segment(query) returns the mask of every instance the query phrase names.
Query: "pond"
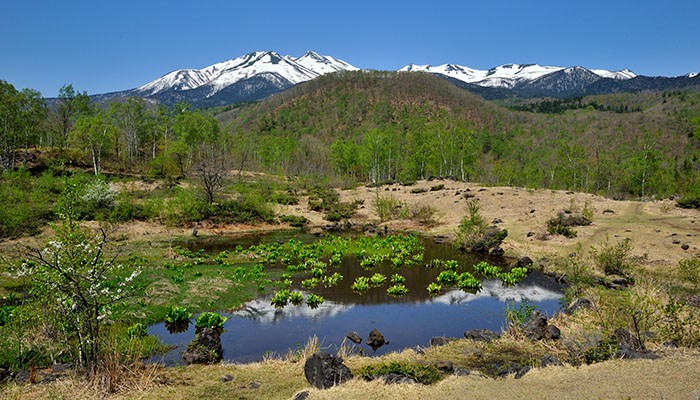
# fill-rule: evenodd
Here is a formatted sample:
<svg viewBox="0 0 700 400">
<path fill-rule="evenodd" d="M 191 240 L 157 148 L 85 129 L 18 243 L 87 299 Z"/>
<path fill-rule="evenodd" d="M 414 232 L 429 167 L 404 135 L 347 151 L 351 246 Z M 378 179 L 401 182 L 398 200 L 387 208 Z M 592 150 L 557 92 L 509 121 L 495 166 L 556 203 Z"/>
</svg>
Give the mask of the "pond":
<svg viewBox="0 0 700 400">
<path fill-rule="evenodd" d="M 364 340 L 354 348 L 368 355 L 379 355 L 415 346 L 427 346 L 431 336 L 445 336 L 462 337 L 465 330 L 485 328 L 500 332 L 506 323 L 505 307 L 518 307 L 522 301 L 534 305 L 551 317 L 559 308 L 563 290 L 556 282 L 537 272 L 532 272 L 516 285 L 506 286 L 498 279 L 486 279 L 477 275 L 471 266 L 486 259 L 479 255 L 462 253 L 451 244 L 437 242 L 430 238 L 419 238 L 419 243 L 424 249 L 423 263 L 398 269 L 385 262 L 368 271 L 361 267 L 357 255 L 346 254 L 338 265 L 329 269 L 344 276 L 338 285 L 326 289 L 322 284 L 312 289 L 304 289 L 300 282 L 311 274 L 295 276 L 290 290 L 302 293 L 305 299 L 310 292 L 326 299 L 316 309 L 303 304 L 297 306 L 290 304 L 278 309 L 271 305 L 272 292 L 248 302 L 236 312 L 219 312 L 228 318 L 221 336 L 225 360 L 235 362 L 248 362 L 259 361 L 267 354 L 281 355 L 304 345 L 310 337 L 316 335 L 321 345 L 333 350 L 342 344 L 347 334 L 356 330 Z M 434 259 L 459 261 L 458 272 L 468 271 L 481 278 L 482 289 L 473 293 L 456 288 L 443 288 L 441 294 L 432 297 L 425 288 L 438 277 L 442 269 L 425 267 Z M 304 243 L 311 243 L 319 238 L 300 233 L 276 234 L 270 235 L 258 235 L 187 244 L 190 249 L 202 249 L 211 253 L 273 241 L 285 242 L 291 238 Z M 170 365 L 180 364 L 180 353 L 195 336 L 194 323 L 184 332 L 171 334 L 162 322 L 149 327 L 149 333 L 157 335 L 167 344 L 175 347 L 165 354 L 154 356 L 151 360 Z M 377 272 L 389 277 L 398 272 L 404 277 L 408 294 L 400 298 L 387 295 L 388 281 L 362 294 L 353 293 L 350 287 L 356 277 L 369 276 Z M 388 343 L 375 350 L 365 344 L 369 332 L 375 328 L 382 332 Z M 490 259 L 489 263 L 507 268 L 508 260 Z"/>
</svg>

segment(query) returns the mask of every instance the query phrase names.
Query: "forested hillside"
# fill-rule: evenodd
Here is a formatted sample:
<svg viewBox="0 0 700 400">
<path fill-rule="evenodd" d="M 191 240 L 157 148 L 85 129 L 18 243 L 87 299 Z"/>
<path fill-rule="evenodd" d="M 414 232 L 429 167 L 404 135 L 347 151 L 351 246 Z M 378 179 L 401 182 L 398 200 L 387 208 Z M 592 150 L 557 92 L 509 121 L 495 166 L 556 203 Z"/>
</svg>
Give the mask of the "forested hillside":
<svg viewBox="0 0 700 400">
<path fill-rule="evenodd" d="M 341 175 L 362 181 L 411 180 L 433 176 L 444 176 L 492 184 L 555 188 L 599 192 L 613 197 L 682 194 L 700 187 L 698 177 L 700 149 L 700 94 L 690 92 L 674 92 L 651 94 L 622 94 L 591 96 L 576 100 L 551 100 L 548 106 L 524 105 L 510 107 L 540 112 L 519 111 L 497 106 L 434 76 L 416 73 L 370 72 L 346 72 L 322 77 L 293 88 L 256 105 L 222 113 L 217 118 L 236 138 L 237 148 L 257 168 L 290 174 Z"/>
</svg>

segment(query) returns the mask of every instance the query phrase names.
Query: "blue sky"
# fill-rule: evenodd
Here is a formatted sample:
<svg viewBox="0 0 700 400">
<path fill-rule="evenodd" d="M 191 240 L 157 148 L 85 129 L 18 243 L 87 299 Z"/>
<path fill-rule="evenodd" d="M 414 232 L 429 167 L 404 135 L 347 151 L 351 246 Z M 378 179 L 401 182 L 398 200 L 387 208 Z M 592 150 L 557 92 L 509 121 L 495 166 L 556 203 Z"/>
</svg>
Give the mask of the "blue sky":
<svg viewBox="0 0 700 400">
<path fill-rule="evenodd" d="M 275 50 L 282 54 L 300 55 L 308 49 L 343 59 L 361 68 L 396 69 L 408 63 L 434 64 L 453 63 L 484 69 L 505 63 L 533 63 L 565 66 L 580 65 L 592 68 L 618 69 L 629 68 L 638 74 L 675 76 L 700 70 L 700 1 L 488 1 L 390 2 L 357 0 L 348 2 L 276 1 L 72 1 L 0 1 L 0 77 L 19 88 L 30 87 L 40 90 L 45 96 L 54 96 L 63 83 L 73 83 L 75 88 L 93 94 L 137 87 L 174 69 L 199 68 L 257 50 Z"/>
</svg>

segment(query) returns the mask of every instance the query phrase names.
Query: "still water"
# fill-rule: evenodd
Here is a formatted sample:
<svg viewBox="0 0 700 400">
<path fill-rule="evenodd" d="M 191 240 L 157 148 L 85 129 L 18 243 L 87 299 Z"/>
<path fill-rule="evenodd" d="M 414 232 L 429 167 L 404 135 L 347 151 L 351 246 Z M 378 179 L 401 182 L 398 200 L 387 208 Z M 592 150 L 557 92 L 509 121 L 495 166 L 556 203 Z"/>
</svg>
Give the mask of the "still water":
<svg viewBox="0 0 700 400">
<path fill-rule="evenodd" d="M 325 298 L 325 302 L 314 310 L 304 304 L 297 306 L 290 304 L 279 310 L 270 304 L 271 293 L 248 302 L 238 311 L 231 313 L 219 312 L 228 318 L 221 336 L 224 360 L 236 362 L 251 362 L 261 360 L 265 354 L 284 354 L 305 344 L 309 337 L 316 335 L 322 346 L 333 350 L 342 344 L 347 334 L 356 330 L 363 339 L 363 343 L 355 347 L 370 355 L 379 355 L 415 346 L 427 346 L 432 336 L 447 336 L 462 337 L 465 330 L 486 328 L 499 332 L 505 325 L 505 307 L 517 307 L 523 300 L 535 305 L 549 317 L 559 309 L 562 288 L 555 282 L 535 271 L 515 286 L 506 287 L 498 280 L 482 280 L 483 289 L 476 293 L 470 293 L 457 289 L 444 289 L 441 295 L 432 298 L 426 290 L 427 285 L 435 280 L 441 269 L 421 266 L 404 267 L 397 271 L 388 264 L 381 265 L 370 271 L 363 270 L 354 256 L 350 255 L 344 258 L 340 266 L 331 270 L 339 272 L 345 277 L 337 286 L 329 288 L 319 287 L 308 290 L 301 288 L 300 282 L 306 276 L 293 278 L 292 290 L 301 292 L 305 296 L 312 292 Z M 386 292 L 389 282 L 362 295 L 352 292 L 350 286 L 357 276 L 369 276 L 378 271 L 388 277 L 397 272 L 405 277 L 409 294 L 398 298 L 390 296 Z M 170 365 L 180 364 L 180 353 L 195 336 L 195 326 L 191 323 L 187 331 L 171 334 L 162 322 L 149 327 L 149 333 L 159 336 L 165 343 L 176 347 L 167 353 L 155 356 L 151 360 Z M 424 259 L 426 263 L 435 258 L 459 260 L 461 271 L 469 271 L 480 279 L 471 266 L 485 259 L 479 255 L 463 253 L 450 244 L 436 243 L 433 239 L 423 238 L 420 243 L 425 247 Z M 266 241 L 285 241 L 292 237 L 307 242 L 315 240 L 310 235 L 296 234 L 259 235 L 234 238 L 222 241 L 189 243 L 188 247 L 195 250 L 202 248 L 212 253 L 233 248 L 241 243 L 244 247 Z M 375 328 L 382 332 L 388 343 L 375 351 L 364 344 L 370 331 Z M 489 263 L 507 266 L 508 261 L 490 259 Z"/>
</svg>

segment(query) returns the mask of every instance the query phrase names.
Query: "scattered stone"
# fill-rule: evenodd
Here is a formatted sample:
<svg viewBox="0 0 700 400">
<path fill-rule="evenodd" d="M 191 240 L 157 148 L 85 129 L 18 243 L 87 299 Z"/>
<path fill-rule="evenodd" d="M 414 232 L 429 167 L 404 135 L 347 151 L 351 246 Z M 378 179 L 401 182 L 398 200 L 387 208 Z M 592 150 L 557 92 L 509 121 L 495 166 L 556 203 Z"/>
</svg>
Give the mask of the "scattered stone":
<svg viewBox="0 0 700 400">
<path fill-rule="evenodd" d="M 464 332 L 464 337 L 471 340 L 476 341 L 490 342 L 491 341 L 497 339 L 500 335 L 495 332 L 488 329 L 472 329 Z"/>
<path fill-rule="evenodd" d="M 547 319 L 540 311 L 536 311 L 531 314 L 529 319 L 521 325 L 524 335 L 530 340 L 540 340 L 546 337 L 547 331 Z"/>
<path fill-rule="evenodd" d="M 353 378 L 353 376 L 349 368 L 343 364 L 342 358 L 334 356 L 322 351 L 318 351 L 308 358 L 304 366 L 304 373 L 308 382 L 315 387 L 321 389 L 326 389 L 338 384 L 341 384 Z"/>
<path fill-rule="evenodd" d="M 375 350 L 387 343 L 383 335 L 380 331 L 375 328 L 371 331 L 367 340 L 366 343 Z"/>
<path fill-rule="evenodd" d="M 295 400 L 307 400 L 310 394 L 309 391 L 302 391 L 295 395 L 296 396 L 292 399 Z"/>
<path fill-rule="evenodd" d="M 621 276 L 615 275 L 611 275 L 608 280 L 604 280 L 603 283 L 607 288 L 612 289 L 619 290 L 623 290 L 629 286 L 630 286 L 630 281 L 626 278 Z"/>
<path fill-rule="evenodd" d="M 220 331 L 210 328 L 204 328 L 196 335 L 194 340 L 187 345 L 187 347 L 181 356 L 183 361 L 188 364 L 205 364 L 214 363 L 220 361 L 222 358 L 223 351 L 220 338 Z"/>
<path fill-rule="evenodd" d="M 225 375 L 218 380 L 223 383 L 232 381 L 234 377 L 232 375 L 228 374 Z"/>
<path fill-rule="evenodd" d="M 246 388 L 251 389 L 257 389 L 259 388 L 261 384 L 258 382 L 254 381 L 249 383 L 246 385 Z"/>
<path fill-rule="evenodd" d="M 457 340 L 457 338 L 444 336 L 440 336 L 436 337 L 431 338 L 429 343 L 431 347 L 443 346 L 452 341 Z"/>
<path fill-rule="evenodd" d="M 461 367 L 455 367 L 453 371 L 453 374 L 459 376 L 467 376 L 470 374 L 470 370 L 459 368 Z"/>
<path fill-rule="evenodd" d="M 357 344 L 360 344 L 362 341 L 362 339 L 357 332 L 354 331 L 350 333 L 345 336 L 351 341 Z"/>
<path fill-rule="evenodd" d="M 481 188 L 477 191 L 482 192 L 484 192 L 488 190 L 484 188 Z"/>
<path fill-rule="evenodd" d="M 689 249 L 689 245 L 688 244 L 684 244 L 680 247 L 684 250 L 688 250 Z"/>
<path fill-rule="evenodd" d="M 616 213 L 614 211 L 610 209 L 607 209 L 603 211 L 603 214 L 612 214 Z"/>
<path fill-rule="evenodd" d="M 521 378 L 532 369 L 530 366 L 524 366 L 518 370 L 515 376 L 515 379 L 519 379 Z"/>
<path fill-rule="evenodd" d="M 541 365 L 542 367 L 555 366 L 562 366 L 563 364 L 559 358 L 555 356 L 549 355 L 544 355 L 541 361 Z"/>
<path fill-rule="evenodd" d="M 516 263 L 515 267 L 521 268 L 526 267 L 528 267 L 533 264 L 533 260 L 530 258 L 526 256 L 522 257 L 516 262 Z"/>
<path fill-rule="evenodd" d="M 404 375 L 396 373 L 391 373 L 381 376 L 383 379 L 385 384 L 413 384 L 417 382 L 414 379 L 407 377 Z"/>
<path fill-rule="evenodd" d="M 561 332 L 559 328 L 554 325 L 548 324 L 547 328 L 546 337 L 549 339 L 556 340 L 560 339 L 561 335 Z"/>
<path fill-rule="evenodd" d="M 498 224 L 503 223 L 503 220 L 499 218 L 496 218 L 492 220 L 492 224 Z"/>
<path fill-rule="evenodd" d="M 497 374 L 497 376 L 501 377 L 505 377 L 509 375 L 518 373 L 520 369 L 520 367 L 516 365 L 511 365 L 506 368 L 500 370 Z"/>
<path fill-rule="evenodd" d="M 531 209 L 529 212 L 530 214 L 535 213 L 536 210 L 535 209 Z"/>
<path fill-rule="evenodd" d="M 504 250 L 500 247 L 496 247 L 492 248 L 489 254 L 492 257 L 503 257 L 504 253 Z"/>
<path fill-rule="evenodd" d="M 483 356 L 483 351 L 480 349 L 468 349 L 464 351 L 466 355 L 473 355 L 478 358 Z"/>
<path fill-rule="evenodd" d="M 566 312 L 569 314 L 573 314 L 576 310 L 583 309 L 589 309 L 593 307 L 593 303 L 589 299 L 585 298 L 578 298 L 568 306 Z"/>
<path fill-rule="evenodd" d="M 433 363 L 434 366 L 439 370 L 441 370 L 446 372 L 450 372 L 454 370 L 454 365 L 451 361 L 441 360 Z"/>
<path fill-rule="evenodd" d="M 671 243 L 676 245 L 681 243 L 682 242 L 678 239 L 674 239 Z"/>
<path fill-rule="evenodd" d="M 63 373 L 72 368 L 74 364 L 70 363 L 56 363 L 51 366 L 51 371 L 54 373 Z"/>
<path fill-rule="evenodd" d="M 527 233 L 527 237 L 531 237 L 535 235 L 535 232 L 530 231 Z"/>
</svg>

